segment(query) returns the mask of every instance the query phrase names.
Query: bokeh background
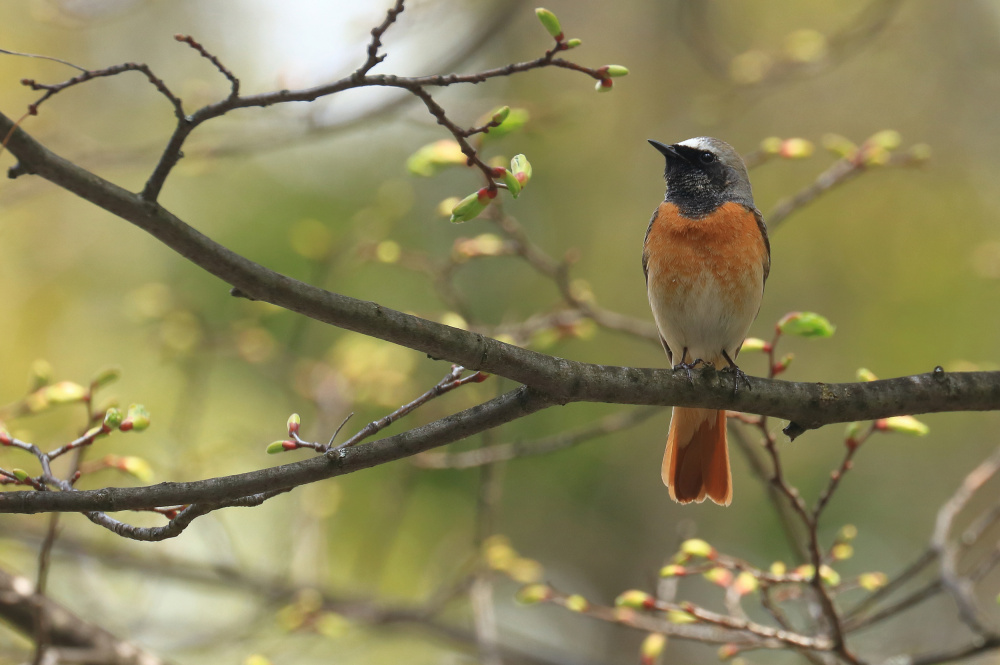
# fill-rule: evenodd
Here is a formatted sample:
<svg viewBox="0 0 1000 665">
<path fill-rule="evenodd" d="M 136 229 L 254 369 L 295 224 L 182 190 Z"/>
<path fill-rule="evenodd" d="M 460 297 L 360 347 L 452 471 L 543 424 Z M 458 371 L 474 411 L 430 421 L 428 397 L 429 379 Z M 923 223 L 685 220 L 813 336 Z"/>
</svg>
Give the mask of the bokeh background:
<svg viewBox="0 0 1000 665">
<path fill-rule="evenodd" d="M 830 132 L 858 142 L 883 129 L 899 131 L 903 147 L 927 143 L 933 157 L 920 168 L 874 168 L 790 216 L 771 236 L 773 268 L 753 335 L 770 337 L 775 320 L 792 310 L 819 311 L 838 327 L 830 340 L 783 339 L 795 359 L 784 378 L 806 381 L 852 381 L 859 366 L 886 377 L 946 369 L 996 369 L 1000 305 L 1000 2 L 873 1 L 611 2 L 552 0 L 567 34 L 585 43 L 567 55 L 584 65 L 623 64 L 632 70 L 609 94 L 595 95 L 591 78 L 557 68 L 440 92 L 437 97 L 463 125 L 502 104 L 528 109 L 526 128 L 484 147 L 486 156 L 526 154 L 535 168 L 531 186 L 506 208 L 553 257 L 578 252 L 572 275 L 603 306 L 650 322 L 639 258 L 645 224 L 662 195 L 662 158 L 645 143 L 713 134 L 749 154 L 768 136 L 805 138 L 818 146 L 809 159 L 770 161 L 751 171 L 758 206 L 764 213 L 811 182 L 836 159 L 819 147 Z M 671 504 L 658 472 L 669 414 L 665 409 L 640 426 L 548 456 L 517 460 L 492 471 L 496 509 L 483 513 L 480 470 L 421 470 L 406 460 L 295 491 L 254 509 L 229 509 L 200 520 L 178 539 L 154 545 L 124 541 L 71 514 L 63 517 L 49 584 L 52 596 L 111 630 L 179 663 L 234 663 L 259 653 L 278 663 L 475 663 L 475 650 L 421 623 L 374 628 L 347 608 L 317 630 L 296 625 L 296 602 L 267 586 L 321 590 L 336 597 L 394 607 L 419 605 L 462 578 L 484 533 L 501 533 L 558 588 L 607 604 L 624 588 L 653 588 L 658 568 L 690 534 L 759 565 L 794 559 L 761 486 L 735 452 L 733 507 Z M 227 295 L 228 288 L 130 225 L 36 178 L 0 184 L 0 403 L 16 402 L 41 375 L 84 383 L 105 366 L 121 367 L 123 378 L 102 394 L 147 405 L 155 425 L 141 435 L 111 437 L 88 454 L 141 455 L 159 480 L 190 480 L 250 470 L 308 455 L 264 456 L 265 444 L 282 437 L 288 413 L 299 412 L 306 437 L 324 441 L 351 411 L 350 431 L 431 387 L 448 369 L 442 362 Z M 457 321 L 428 278 L 395 256 L 446 262 L 457 239 L 496 231 L 487 221 L 451 225 L 435 211 L 440 200 L 479 188 L 476 173 L 455 168 L 424 179 L 407 173 L 405 159 L 422 145 L 446 136 L 419 104 L 385 90 L 359 90 L 311 104 L 242 111 L 199 129 L 160 201 L 205 234 L 267 266 L 343 294 L 439 320 Z M 148 63 L 192 108 L 227 94 L 226 81 L 173 34 L 192 34 L 220 57 L 252 92 L 315 85 L 346 74 L 362 61 L 368 30 L 383 17 L 387 2 L 127 0 L 1 0 L 0 48 L 55 56 L 92 69 L 132 60 Z M 840 565 L 841 574 L 899 570 L 926 547 L 937 508 L 996 443 L 997 413 L 927 415 L 928 436 L 878 435 L 866 443 L 824 518 L 821 532 L 828 542 L 843 524 L 857 525 L 856 556 Z M 51 148 L 127 188 L 140 189 L 172 127 L 171 108 L 139 74 L 129 74 L 75 88 L 52 99 L 24 127 Z M 529 3 L 414 0 L 387 36 L 383 72 L 407 75 L 482 69 L 536 57 L 550 45 Z M 554 608 L 515 606 L 516 583 L 498 578 L 493 593 L 501 643 L 557 662 L 634 663 L 642 635 Z M 454 284 L 482 325 L 515 322 L 560 306 L 556 286 L 515 257 L 471 261 L 456 270 Z M 925 648 L 963 635 L 950 602 L 933 602 L 855 639 L 875 656 Z M 536 338 L 534 347 L 570 359 L 621 365 L 665 366 L 658 344 L 585 326 L 580 336 Z M 832 426 L 780 444 L 788 478 L 812 500 L 842 456 L 844 428 Z M 50 61 L 0 57 L 0 105 L 15 118 L 37 97 L 19 79 L 59 82 L 75 72 Z M 581 403 L 544 412 L 491 433 L 485 443 L 535 439 L 596 420 L 618 408 Z M 47 516 L 0 516 L 0 563 L 32 577 Z M 81 430 L 84 409 L 69 407 L 6 423 L 19 437 L 53 447 Z M 443 397 L 388 431 L 397 432 L 481 401 L 512 385 L 493 380 Z M 666 662 L 714 660 L 715 648 L 674 642 Z M 23 662 L 29 642 L 0 629 L 0 663 Z M 682 596 L 718 606 L 720 591 L 696 580 L 681 586 Z M 439 620 L 469 629 L 472 610 L 459 598 Z M 83 479 L 83 487 L 139 482 L 110 471 Z M 740 364 L 752 375 L 766 372 L 761 356 L 746 356 Z M 3 468 L 31 463 L 5 450 Z M 993 599 L 999 579 L 984 579 L 984 598 Z M 771 654 L 748 655 L 746 662 L 775 662 Z M 244 575 L 218 583 L 219 568 Z"/>
</svg>

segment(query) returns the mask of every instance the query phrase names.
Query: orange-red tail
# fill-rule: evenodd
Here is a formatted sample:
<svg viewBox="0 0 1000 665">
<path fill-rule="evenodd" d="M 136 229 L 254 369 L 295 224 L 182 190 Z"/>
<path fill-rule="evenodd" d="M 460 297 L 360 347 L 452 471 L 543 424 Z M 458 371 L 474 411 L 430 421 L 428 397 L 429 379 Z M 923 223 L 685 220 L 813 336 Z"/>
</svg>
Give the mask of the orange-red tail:
<svg viewBox="0 0 1000 665">
<path fill-rule="evenodd" d="M 707 497 L 719 505 L 728 506 L 732 499 L 732 483 L 727 444 L 725 411 L 705 409 L 674 407 L 672 414 L 661 472 L 663 481 L 668 487 L 671 498 L 680 503 L 701 502 Z"/>
</svg>

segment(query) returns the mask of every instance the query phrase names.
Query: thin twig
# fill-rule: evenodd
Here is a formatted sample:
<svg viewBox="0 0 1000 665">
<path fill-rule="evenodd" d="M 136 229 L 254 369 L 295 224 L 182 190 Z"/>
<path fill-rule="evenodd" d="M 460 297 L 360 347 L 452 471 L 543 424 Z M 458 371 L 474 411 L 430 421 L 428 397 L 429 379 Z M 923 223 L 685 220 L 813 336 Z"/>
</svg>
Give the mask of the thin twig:
<svg viewBox="0 0 1000 665">
<path fill-rule="evenodd" d="M 199 42 L 189 35 L 178 34 L 174 36 L 175 40 L 186 44 L 198 52 L 201 56 L 209 61 L 231 84 L 230 98 L 235 98 L 239 96 L 240 86 L 240 80 L 220 61 L 218 57 L 211 53 Z"/>
</svg>

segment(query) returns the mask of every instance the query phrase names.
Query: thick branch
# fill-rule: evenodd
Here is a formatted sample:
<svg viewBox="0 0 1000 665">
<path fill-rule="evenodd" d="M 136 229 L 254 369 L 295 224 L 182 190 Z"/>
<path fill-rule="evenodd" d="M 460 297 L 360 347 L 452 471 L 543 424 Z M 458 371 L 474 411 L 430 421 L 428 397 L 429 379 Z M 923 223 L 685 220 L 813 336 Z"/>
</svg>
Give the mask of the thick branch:
<svg viewBox="0 0 1000 665">
<path fill-rule="evenodd" d="M 413 455 L 437 446 L 450 443 L 525 416 L 555 404 L 549 399 L 525 386 L 483 404 L 409 431 L 357 447 L 332 449 L 327 454 L 299 462 L 252 472 L 202 481 L 177 483 L 169 482 L 147 487 L 125 488 L 109 488 L 88 491 L 44 492 L 29 491 L 0 493 L 0 513 L 30 513 L 54 511 L 72 512 L 95 511 L 110 512 L 148 507 L 189 503 L 219 503 L 254 494 L 285 489 L 331 477 L 342 475 Z"/>
<path fill-rule="evenodd" d="M 15 129 L 7 147 L 20 161 L 18 172 L 33 172 L 147 231 L 174 251 L 255 299 L 267 301 L 319 321 L 395 343 L 468 368 L 496 374 L 534 388 L 556 402 L 589 401 L 632 404 L 696 406 L 750 412 L 786 419 L 806 429 L 833 423 L 930 412 L 1000 409 L 1000 372 L 950 373 L 940 372 L 881 381 L 845 384 L 818 384 L 796 383 L 751 378 L 751 390 L 733 393 L 731 376 L 710 369 L 697 372 L 693 385 L 671 371 L 609 366 L 576 362 L 531 351 L 476 334 L 320 289 L 270 270 L 214 242 L 160 206 L 107 181 L 50 152 L 21 129 Z M 0 136 L 10 131 L 14 123 L 0 113 Z"/>
<path fill-rule="evenodd" d="M 76 615 L 60 604 L 34 591 L 34 585 L 25 578 L 0 569 L 0 616 L 6 624 L 25 636 L 31 638 L 35 637 L 39 616 L 43 616 L 47 628 L 49 649 L 65 657 L 56 659 L 62 662 L 102 663 L 106 665 L 163 665 L 164 661 L 154 655 L 118 638 L 96 624 L 91 623 Z"/>
</svg>

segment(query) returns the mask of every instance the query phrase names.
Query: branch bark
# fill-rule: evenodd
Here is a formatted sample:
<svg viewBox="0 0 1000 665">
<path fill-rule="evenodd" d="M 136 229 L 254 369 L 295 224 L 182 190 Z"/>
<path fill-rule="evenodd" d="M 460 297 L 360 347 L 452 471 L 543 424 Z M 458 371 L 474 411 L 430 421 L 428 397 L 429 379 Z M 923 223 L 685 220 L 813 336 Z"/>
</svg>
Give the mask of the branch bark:
<svg viewBox="0 0 1000 665">
<path fill-rule="evenodd" d="M 809 430 L 832 423 L 929 412 L 1000 409 L 1000 372 L 935 373 L 871 382 L 841 384 L 797 383 L 750 378 L 750 390 L 734 393 L 729 375 L 708 369 L 698 372 L 692 385 L 683 372 L 589 364 L 538 353 L 492 339 L 312 286 L 264 267 L 211 240 L 155 202 L 148 201 L 56 155 L 0 114 L 0 136 L 11 132 L 7 148 L 20 160 L 12 174 L 34 173 L 146 231 L 185 258 L 236 288 L 240 294 L 270 303 L 332 325 L 404 346 L 471 369 L 496 374 L 531 387 L 558 403 L 585 401 L 647 405 L 674 405 L 735 410 L 783 418 Z"/>
<path fill-rule="evenodd" d="M 826 424 L 932 412 L 1000 409 L 1000 372 L 946 373 L 937 369 L 933 373 L 871 382 L 839 384 L 799 383 L 750 378 L 750 390 L 734 392 L 731 376 L 709 368 L 696 372 L 692 383 L 683 372 L 589 364 L 546 355 L 325 290 L 279 274 L 216 243 L 157 204 L 110 182 L 54 154 L 0 113 L 0 135 L 9 135 L 8 150 L 20 160 L 10 175 L 35 174 L 141 228 L 184 257 L 229 284 L 247 297 L 262 300 L 332 325 L 398 344 L 471 369 L 500 375 L 529 387 L 423 427 L 342 453 L 334 460 L 324 457 L 247 474 L 191 483 L 168 483 L 146 488 L 122 488 L 73 493 L 33 492 L 0 494 L 0 512 L 119 510 L 205 501 L 216 502 L 282 489 L 394 460 L 449 443 L 550 406 L 578 401 L 715 408 L 755 413 L 786 419 L 795 425 L 790 431 L 817 428 Z"/>
</svg>

